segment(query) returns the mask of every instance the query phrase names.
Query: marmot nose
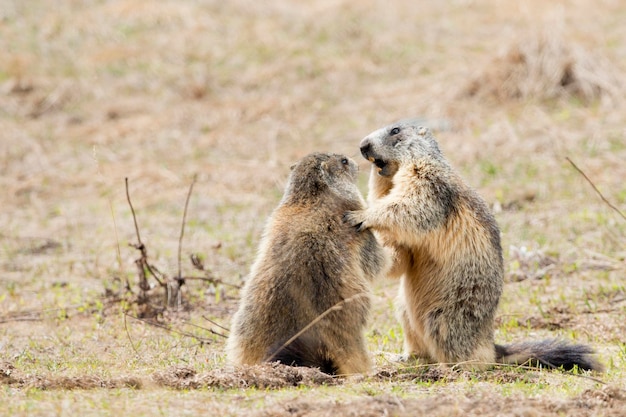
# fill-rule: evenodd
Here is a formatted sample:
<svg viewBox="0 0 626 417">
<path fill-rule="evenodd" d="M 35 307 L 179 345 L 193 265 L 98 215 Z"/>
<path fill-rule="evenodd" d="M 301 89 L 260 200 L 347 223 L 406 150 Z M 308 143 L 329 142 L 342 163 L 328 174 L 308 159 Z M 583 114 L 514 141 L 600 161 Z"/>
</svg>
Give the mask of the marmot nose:
<svg viewBox="0 0 626 417">
<path fill-rule="evenodd" d="M 362 154 L 364 158 L 368 159 L 369 154 L 371 149 L 371 144 L 369 143 L 370 142 L 366 140 L 362 142 L 361 143 L 360 148 L 361 154 Z"/>
</svg>

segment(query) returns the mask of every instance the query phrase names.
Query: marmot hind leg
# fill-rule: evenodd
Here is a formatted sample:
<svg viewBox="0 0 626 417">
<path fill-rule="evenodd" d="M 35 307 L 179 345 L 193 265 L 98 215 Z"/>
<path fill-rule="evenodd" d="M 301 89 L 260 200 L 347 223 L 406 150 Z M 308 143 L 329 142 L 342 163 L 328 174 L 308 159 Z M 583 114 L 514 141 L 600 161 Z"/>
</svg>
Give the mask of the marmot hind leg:
<svg viewBox="0 0 626 417">
<path fill-rule="evenodd" d="M 370 371 L 372 366 L 371 359 L 365 348 L 357 348 L 355 347 L 346 351 L 342 350 L 334 354 L 335 362 L 338 365 L 336 373 L 338 375 L 364 374 Z"/>
<path fill-rule="evenodd" d="M 492 329 L 486 329 L 478 322 L 459 321 L 458 317 L 453 317 L 452 312 L 441 309 L 435 309 L 428 314 L 424 324 L 424 344 L 428 349 L 430 355 L 435 361 L 443 364 L 459 366 L 466 369 L 484 369 L 494 364 L 495 354 Z"/>
<path fill-rule="evenodd" d="M 322 372 L 333 375 L 338 373 L 338 367 L 333 357 L 328 351 L 327 347 L 313 338 L 306 335 L 297 338 L 287 345 L 280 344 L 269 349 L 268 354 L 263 360 L 269 362 L 279 362 L 286 365 L 291 366 L 311 367 L 320 369 Z"/>
<path fill-rule="evenodd" d="M 429 354 L 426 346 L 423 341 L 424 335 L 415 329 L 410 320 L 405 301 L 402 293 L 398 296 L 396 311 L 397 317 L 401 324 L 404 335 L 402 360 L 407 361 L 407 360 L 416 359 L 420 361 L 420 362 L 431 363 L 432 359 Z"/>
<path fill-rule="evenodd" d="M 328 337 L 315 333 L 311 335 L 305 334 L 300 336 L 286 345 L 278 344 L 268 350 L 268 355 L 262 360 L 270 362 L 279 362 L 286 365 L 317 368 L 325 373 L 333 375 L 347 375 L 359 373 L 367 373 L 371 368 L 371 360 L 362 338 L 346 338 L 339 335 Z M 321 340 L 329 340 L 331 344 L 326 344 Z"/>
</svg>

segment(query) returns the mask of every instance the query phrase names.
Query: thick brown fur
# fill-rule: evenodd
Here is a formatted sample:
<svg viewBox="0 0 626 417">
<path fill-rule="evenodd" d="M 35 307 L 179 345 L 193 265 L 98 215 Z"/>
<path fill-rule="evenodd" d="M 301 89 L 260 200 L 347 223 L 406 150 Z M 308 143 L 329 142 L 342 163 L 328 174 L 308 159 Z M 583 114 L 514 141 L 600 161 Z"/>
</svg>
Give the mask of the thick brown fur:
<svg viewBox="0 0 626 417">
<path fill-rule="evenodd" d="M 451 167 L 442 154 L 430 130 L 409 121 L 402 121 L 377 130 L 363 139 L 360 146 L 362 155 L 373 163 L 369 184 L 368 209 L 347 212 L 345 220 L 359 230 L 374 230 L 383 244 L 392 249 L 394 258 L 389 276 L 401 278 L 397 312 L 405 334 L 404 347 L 405 355 L 421 358 L 429 362 L 450 363 L 466 363 L 473 367 L 482 368 L 494 363 L 539 363 L 547 366 L 601 370 L 601 366 L 594 358 L 590 347 L 550 341 L 502 346 L 494 344 L 493 321 L 503 287 L 503 261 L 499 228 L 486 203 Z"/>
<path fill-rule="evenodd" d="M 265 361 L 278 361 L 290 365 L 317 367 L 326 373 L 339 374 L 363 373 L 370 370 L 371 362 L 365 346 L 364 332 L 370 312 L 370 281 L 383 274 L 387 261 L 384 250 L 377 242 L 372 232 L 360 233 L 342 221 L 345 211 L 364 209 L 365 203 L 356 185 L 358 167 L 354 161 L 342 155 L 315 153 L 305 157 L 293 166 L 283 198 L 267 222 L 256 260 L 244 287 L 239 308 L 234 317 L 227 345 L 227 354 L 230 362 L 238 365 L 259 363 Z"/>
</svg>

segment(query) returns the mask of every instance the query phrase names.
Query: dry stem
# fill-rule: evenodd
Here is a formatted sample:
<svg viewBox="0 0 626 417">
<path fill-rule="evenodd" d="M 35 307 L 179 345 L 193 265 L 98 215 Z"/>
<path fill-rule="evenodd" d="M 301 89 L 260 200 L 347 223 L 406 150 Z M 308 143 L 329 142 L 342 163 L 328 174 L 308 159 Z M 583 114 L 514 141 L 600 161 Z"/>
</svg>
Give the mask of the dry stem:
<svg viewBox="0 0 626 417">
<path fill-rule="evenodd" d="M 595 185 L 583 171 L 568 157 L 566 157 L 566 160 L 579 172 L 592 187 L 594 190 L 605 203 L 625 220 L 626 220 L 626 215 L 620 210 L 605 198 L 604 196 Z"/>
</svg>

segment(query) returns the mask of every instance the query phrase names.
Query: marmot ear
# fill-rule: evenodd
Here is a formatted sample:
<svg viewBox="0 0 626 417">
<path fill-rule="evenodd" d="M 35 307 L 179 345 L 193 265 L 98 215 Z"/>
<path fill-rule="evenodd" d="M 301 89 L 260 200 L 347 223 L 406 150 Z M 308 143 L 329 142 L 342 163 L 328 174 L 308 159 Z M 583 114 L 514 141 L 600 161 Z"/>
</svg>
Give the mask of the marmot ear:
<svg viewBox="0 0 626 417">
<path fill-rule="evenodd" d="M 297 164 L 298 163 L 295 163 L 290 166 L 290 171 L 294 171 L 293 170 Z"/>
<path fill-rule="evenodd" d="M 320 163 L 320 171 L 322 178 L 324 178 L 326 182 L 330 176 L 330 172 L 327 161 L 325 161 Z"/>
</svg>

